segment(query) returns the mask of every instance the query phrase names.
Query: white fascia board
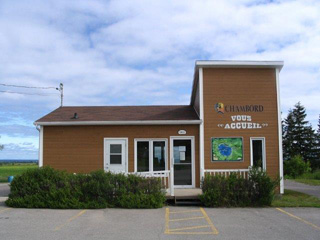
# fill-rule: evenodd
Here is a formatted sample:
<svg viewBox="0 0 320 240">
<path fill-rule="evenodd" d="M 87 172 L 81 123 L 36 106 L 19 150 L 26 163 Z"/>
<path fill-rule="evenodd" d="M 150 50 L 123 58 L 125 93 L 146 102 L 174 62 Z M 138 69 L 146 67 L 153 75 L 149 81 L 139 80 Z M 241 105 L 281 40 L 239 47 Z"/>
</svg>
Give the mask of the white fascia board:
<svg viewBox="0 0 320 240">
<path fill-rule="evenodd" d="M 282 61 L 215 61 L 211 60 L 207 61 L 200 60 L 195 62 L 197 63 L 195 64 L 197 69 L 202 68 L 252 68 L 275 68 L 279 69 L 280 72 L 284 64 L 284 62 Z"/>
<path fill-rule="evenodd" d="M 69 121 L 53 122 L 35 122 L 34 125 L 45 126 L 71 126 L 92 125 L 184 125 L 201 124 L 202 120 L 163 120 L 155 121 L 149 120 L 151 121 L 77 121 L 73 122 Z"/>
</svg>

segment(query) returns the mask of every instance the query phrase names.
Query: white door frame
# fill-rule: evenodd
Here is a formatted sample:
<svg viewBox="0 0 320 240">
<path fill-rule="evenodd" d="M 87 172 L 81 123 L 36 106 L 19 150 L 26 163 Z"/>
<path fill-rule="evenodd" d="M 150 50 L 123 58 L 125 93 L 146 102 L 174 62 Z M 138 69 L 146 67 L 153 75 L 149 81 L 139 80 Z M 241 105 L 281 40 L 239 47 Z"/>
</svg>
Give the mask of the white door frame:
<svg viewBox="0 0 320 240">
<path fill-rule="evenodd" d="M 195 188 L 195 147 L 194 136 L 170 136 L 170 169 L 173 169 L 172 173 L 173 172 L 174 172 L 173 164 L 174 164 L 173 145 L 173 141 L 176 140 L 191 140 L 191 155 L 192 161 L 191 159 L 192 167 L 192 171 L 191 169 L 192 177 L 192 184 L 190 185 L 174 185 L 174 183 L 173 182 L 174 188 Z"/>
<path fill-rule="evenodd" d="M 262 152 L 263 157 L 262 166 L 264 171 L 266 171 L 266 144 L 265 137 L 250 137 L 250 164 L 252 168 L 253 164 L 253 146 L 252 141 L 255 140 L 261 140 L 262 142 L 262 148 L 263 154 Z"/>
<path fill-rule="evenodd" d="M 125 164 L 125 171 L 127 174 L 128 170 L 128 138 L 120 137 L 122 138 L 104 138 L 103 151 L 103 160 L 104 158 L 103 164 L 103 168 L 105 172 L 106 160 L 106 141 L 111 140 L 124 140 L 125 142 L 125 152 L 126 150 L 125 156 L 125 160 L 124 158 Z"/>
</svg>

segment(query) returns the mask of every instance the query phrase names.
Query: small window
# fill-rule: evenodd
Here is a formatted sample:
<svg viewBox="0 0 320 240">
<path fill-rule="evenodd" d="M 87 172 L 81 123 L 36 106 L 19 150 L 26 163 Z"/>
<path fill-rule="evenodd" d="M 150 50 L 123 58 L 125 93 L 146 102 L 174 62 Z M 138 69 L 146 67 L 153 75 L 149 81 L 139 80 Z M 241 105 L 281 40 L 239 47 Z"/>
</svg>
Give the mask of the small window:
<svg viewBox="0 0 320 240">
<path fill-rule="evenodd" d="M 260 168 L 265 170 L 266 168 L 265 149 L 265 142 L 264 138 L 251 138 L 251 145 L 250 143 L 251 149 L 251 166 Z"/>
<path fill-rule="evenodd" d="M 162 171 L 166 169 L 166 141 L 160 140 L 136 140 L 135 150 L 136 158 L 136 168 L 137 172 Z"/>
<path fill-rule="evenodd" d="M 110 144 L 110 164 L 122 164 L 122 145 L 120 144 Z"/>
</svg>

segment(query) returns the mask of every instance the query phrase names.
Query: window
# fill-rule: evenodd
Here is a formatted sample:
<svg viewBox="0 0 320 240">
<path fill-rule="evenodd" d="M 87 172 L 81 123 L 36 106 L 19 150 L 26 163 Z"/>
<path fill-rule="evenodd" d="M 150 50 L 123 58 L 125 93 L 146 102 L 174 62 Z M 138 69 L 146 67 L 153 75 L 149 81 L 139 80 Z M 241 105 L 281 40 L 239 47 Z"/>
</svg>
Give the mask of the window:
<svg viewBox="0 0 320 240">
<path fill-rule="evenodd" d="M 266 166 L 265 149 L 265 139 L 263 138 L 250 138 L 250 145 L 251 151 L 250 149 L 251 159 L 251 166 L 256 167 L 258 167 L 264 170 L 266 170 Z"/>
<path fill-rule="evenodd" d="M 120 144 L 110 144 L 110 164 L 122 164 L 122 145 Z"/>
<path fill-rule="evenodd" d="M 138 172 L 161 171 L 166 170 L 166 162 L 167 156 L 166 158 L 167 150 L 167 140 L 150 140 L 146 139 L 148 140 L 135 140 L 135 165 L 136 163 L 135 170 Z"/>
</svg>

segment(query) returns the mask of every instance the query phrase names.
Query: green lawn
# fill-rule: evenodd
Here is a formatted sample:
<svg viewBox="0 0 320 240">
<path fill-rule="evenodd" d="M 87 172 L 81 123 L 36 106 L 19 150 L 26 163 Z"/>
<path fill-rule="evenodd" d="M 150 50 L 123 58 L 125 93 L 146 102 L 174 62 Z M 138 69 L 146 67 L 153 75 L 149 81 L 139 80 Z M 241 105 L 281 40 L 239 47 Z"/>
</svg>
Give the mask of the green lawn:
<svg viewBox="0 0 320 240">
<path fill-rule="evenodd" d="M 33 169 L 38 167 L 38 165 L 37 164 L 29 163 L 22 163 L 20 164 L 6 164 L 0 165 L 0 182 L 7 182 L 8 180 L 8 176 L 16 176 L 20 174 L 29 169 Z"/>
<path fill-rule="evenodd" d="M 317 197 L 312 196 L 302 193 L 290 190 L 285 190 L 284 194 L 276 196 L 272 204 L 272 207 L 315 207 L 320 208 L 320 199 L 316 198 Z"/>
<path fill-rule="evenodd" d="M 297 182 L 309 185 L 318 186 L 320 185 L 320 180 L 314 179 L 291 179 Z"/>
</svg>

